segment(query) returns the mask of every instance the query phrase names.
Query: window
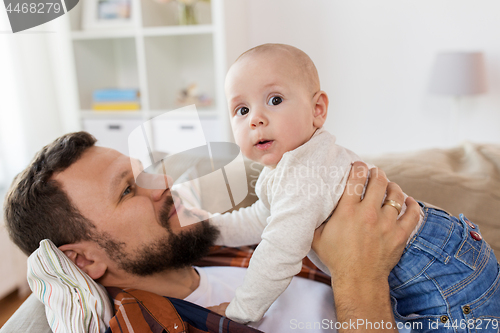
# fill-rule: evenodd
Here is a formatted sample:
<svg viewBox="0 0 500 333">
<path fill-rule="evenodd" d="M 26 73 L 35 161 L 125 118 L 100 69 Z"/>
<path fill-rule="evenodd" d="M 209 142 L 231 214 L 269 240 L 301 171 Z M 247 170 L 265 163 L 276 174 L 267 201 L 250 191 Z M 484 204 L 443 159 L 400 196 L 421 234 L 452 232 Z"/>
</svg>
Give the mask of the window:
<svg viewBox="0 0 500 333">
<path fill-rule="evenodd" d="M 26 151 L 24 134 L 22 124 L 19 84 L 19 73 L 16 73 L 16 49 L 14 46 L 16 35 L 7 33 L 5 34 L 0 34 L 0 127 L 0 201 L 3 201 L 3 194 L 14 176 L 26 166 L 25 151 Z M 5 11 L 0 10 L 0 31 L 6 31 L 10 30 L 8 19 Z"/>
</svg>

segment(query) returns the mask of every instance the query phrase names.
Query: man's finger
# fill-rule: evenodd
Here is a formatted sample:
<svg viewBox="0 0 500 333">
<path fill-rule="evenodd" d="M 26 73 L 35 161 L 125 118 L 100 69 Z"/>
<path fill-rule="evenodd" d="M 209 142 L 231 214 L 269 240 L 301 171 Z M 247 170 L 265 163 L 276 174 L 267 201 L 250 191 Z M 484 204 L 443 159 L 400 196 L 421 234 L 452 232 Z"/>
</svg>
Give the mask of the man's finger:
<svg viewBox="0 0 500 333">
<path fill-rule="evenodd" d="M 384 204 L 382 208 L 384 212 L 386 212 L 389 214 L 394 214 L 399 215 L 401 208 L 404 203 L 405 197 L 403 192 L 401 188 L 396 183 L 390 182 L 387 186 L 387 193 L 385 201 L 386 200 L 391 200 L 393 201 L 397 204 L 395 205 L 399 204 L 399 207 L 397 208 L 389 204 Z"/>
<path fill-rule="evenodd" d="M 420 216 L 420 206 L 412 197 L 408 197 L 406 200 L 407 207 L 405 212 L 398 221 L 401 227 L 406 233 L 408 238 L 411 233 L 418 223 Z"/>
<path fill-rule="evenodd" d="M 381 205 L 385 196 L 387 188 L 388 182 L 385 172 L 378 168 L 371 168 L 370 171 L 370 178 L 367 187 L 365 196 L 363 200 L 366 200 L 370 205 L 374 205 L 378 204 Z"/>
<path fill-rule="evenodd" d="M 353 203 L 358 203 L 361 201 L 361 197 L 367 177 L 368 173 L 368 168 L 366 164 L 362 162 L 358 161 L 353 163 L 347 182 L 346 187 L 342 196 L 341 200 Z"/>
</svg>

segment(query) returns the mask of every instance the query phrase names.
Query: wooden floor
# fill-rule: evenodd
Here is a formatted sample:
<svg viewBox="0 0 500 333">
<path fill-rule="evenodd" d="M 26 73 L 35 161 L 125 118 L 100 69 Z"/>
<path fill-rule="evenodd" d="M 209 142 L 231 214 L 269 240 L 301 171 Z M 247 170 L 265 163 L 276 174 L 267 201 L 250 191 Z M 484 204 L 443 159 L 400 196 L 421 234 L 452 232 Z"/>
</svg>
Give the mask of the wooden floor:
<svg viewBox="0 0 500 333">
<path fill-rule="evenodd" d="M 22 297 L 18 295 L 18 291 L 17 290 L 0 300 L 0 329 L 12 315 L 26 299 L 30 294 Z"/>
</svg>

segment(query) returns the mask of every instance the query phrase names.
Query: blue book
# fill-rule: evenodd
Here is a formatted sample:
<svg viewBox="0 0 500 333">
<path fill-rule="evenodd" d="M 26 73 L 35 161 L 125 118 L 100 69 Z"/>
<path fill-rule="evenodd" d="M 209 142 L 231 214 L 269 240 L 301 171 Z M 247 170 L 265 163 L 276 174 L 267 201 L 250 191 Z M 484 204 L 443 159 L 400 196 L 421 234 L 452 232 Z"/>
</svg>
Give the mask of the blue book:
<svg viewBox="0 0 500 333">
<path fill-rule="evenodd" d="M 93 91 L 93 101 L 98 102 L 123 101 L 137 101 L 139 98 L 139 89 L 101 89 Z"/>
</svg>

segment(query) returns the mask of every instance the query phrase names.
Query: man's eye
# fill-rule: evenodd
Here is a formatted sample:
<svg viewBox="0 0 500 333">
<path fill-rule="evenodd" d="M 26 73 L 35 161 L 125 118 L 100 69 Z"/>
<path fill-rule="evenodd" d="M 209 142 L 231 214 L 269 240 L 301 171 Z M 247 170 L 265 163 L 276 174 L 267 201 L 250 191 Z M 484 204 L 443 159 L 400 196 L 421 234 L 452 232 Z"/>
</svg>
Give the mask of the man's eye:
<svg viewBox="0 0 500 333">
<path fill-rule="evenodd" d="M 242 116 L 246 115 L 249 111 L 249 108 L 245 107 L 242 107 L 236 110 L 236 115 Z"/>
<path fill-rule="evenodd" d="M 129 194 L 129 192 L 130 194 L 132 190 L 130 186 L 128 186 L 122 194 L 122 198 L 123 197 Z"/>
<path fill-rule="evenodd" d="M 268 105 L 278 105 L 282 103 L 282 98 L 279 96 L 274 96 L 270 98 L 268 102 Z"/>
</svg>

